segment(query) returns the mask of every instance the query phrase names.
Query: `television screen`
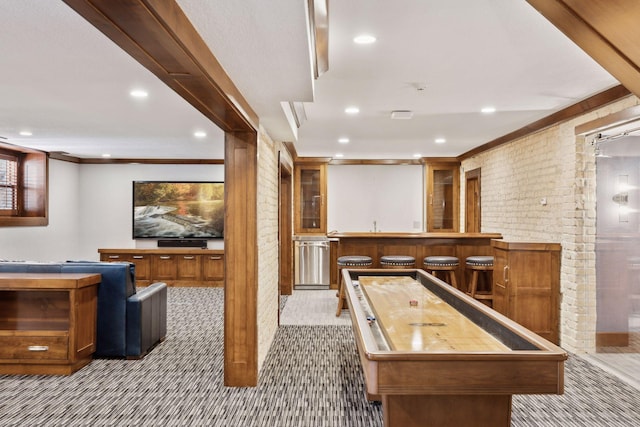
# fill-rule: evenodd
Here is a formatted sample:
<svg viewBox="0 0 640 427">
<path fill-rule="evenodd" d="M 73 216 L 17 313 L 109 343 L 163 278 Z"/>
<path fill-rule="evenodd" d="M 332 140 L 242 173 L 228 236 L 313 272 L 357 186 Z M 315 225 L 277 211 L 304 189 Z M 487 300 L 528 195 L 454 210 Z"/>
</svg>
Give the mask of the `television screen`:
<svg viewBox="0 0 640 427">
<path fill-rule="evenodd" d="M 180 182 L 158 181 L 133 181 L 133 238 L 200 238 L 204 239 L 223 238 L 224 212 L 224 182 Z"/>
</svg>

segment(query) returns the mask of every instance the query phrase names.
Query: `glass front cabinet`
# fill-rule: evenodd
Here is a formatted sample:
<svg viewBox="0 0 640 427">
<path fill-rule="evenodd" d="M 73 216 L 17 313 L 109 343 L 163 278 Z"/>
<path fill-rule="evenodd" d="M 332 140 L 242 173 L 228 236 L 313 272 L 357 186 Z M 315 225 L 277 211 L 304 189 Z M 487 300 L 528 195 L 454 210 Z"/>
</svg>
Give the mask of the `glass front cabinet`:
<svg viewBox="0 0 640 427">
<path fill-rule="evenodd" d="M 295 168 L 295 213 L 294 217 L 295 225 L 295 233 L 311 233 L 326 234 L 326 164 L 298 164 Z"/>
<path fill-rule="evenodd" d="M 459 232 L 459 162 L 438 162 L 436 163 L 427 163 L 426 183 L 427 195 L 426 201 L 427 205 L 427 232 Z"/>
</svg>

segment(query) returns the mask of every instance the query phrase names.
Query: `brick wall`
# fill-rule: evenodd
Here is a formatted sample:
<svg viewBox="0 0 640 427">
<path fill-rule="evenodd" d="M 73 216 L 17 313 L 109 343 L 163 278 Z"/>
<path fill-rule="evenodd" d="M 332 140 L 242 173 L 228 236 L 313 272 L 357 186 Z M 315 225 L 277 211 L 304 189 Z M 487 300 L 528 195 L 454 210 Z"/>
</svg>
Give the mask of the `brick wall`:
<svg viewBox="0 0 640 427">
<path fill-rule="evenodd" d="M 590 352 L 595 350 L 596 300 L 595 261 L 595 220 L 596 182 L 594 148 L 584 136 L 575 137 L 576 126 L 639 104 L 638 98 L 631 96 L 596 111 L 500 146 L 461 162 L 461 206 L 464 206 L 465 172 L 481 168 L 481 232 L 501 232 L 506 241 L 529 241 L 556 242 L 562 244 L 561 273 L 561 344 L 565 349 L 576 352 Z M 461 209 L 460 228 L 464 229 L 464 209 Z M 540 202 L 546 198 L 546 205 Z"/>
<path fill-rule="evenodd" d="M 278 311 L 279 301 L 278 278 L 278 180 L 279 173 L 277 145 L 261 128 L 259 136 L 258 157 L 258 192 L 257 196 L 258 208 L 258 302 L 257 310 L 258 334 L 258 369 L 260 369 L 266 357 L 278 326 Z"/>
</svg>

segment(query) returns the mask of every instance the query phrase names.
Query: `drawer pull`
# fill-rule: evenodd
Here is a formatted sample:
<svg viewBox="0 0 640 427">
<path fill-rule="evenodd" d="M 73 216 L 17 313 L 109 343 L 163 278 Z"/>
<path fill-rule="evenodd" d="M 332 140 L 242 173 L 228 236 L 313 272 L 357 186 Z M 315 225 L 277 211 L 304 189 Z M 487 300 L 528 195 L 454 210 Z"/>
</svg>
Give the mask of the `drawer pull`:
<svg viewBox="0 0 640 427">
<path fill-rule="evenodd" d="M 196 257 L 192 256 L 183 256 L 183 259 L 190 260 L 194 259 Z"/>
<path fill-rule="evenodd" d="M 508 280 L 509 273 L 508 275 L 509 270 L 509 266 L 505 266 L 503 269 L 503 280 L 505 284 L 507 283 L 509 279 Z"/>
<path fill-rule="evenodd" d="M 223 258 L 220 256 L 212 256 L 211 255 L 210 260 L 220 260 Z"/>
<path fill-rule="evenodd" d="M 171 259 L 171 256 L 160 256 L 160 259 L 165 260 Z"/>
<path fill-rule="evenodd" d="M 131 258 L 136 259 L 144 259 L 144 256 L 140 255 L 135 255 Z"/>
<path fill-rule="evenodd" d="M 49 350 L 49 347 L 44 345 L 32 345 L 27 347 L 28 351 L 37 352 L 44 352 Z"/>
<path fill-rule="evenodd" d="M 118 255 L 109 255 L 108 258 L 111 259 L 118 259 L 121 257 Z"/>
</svg>

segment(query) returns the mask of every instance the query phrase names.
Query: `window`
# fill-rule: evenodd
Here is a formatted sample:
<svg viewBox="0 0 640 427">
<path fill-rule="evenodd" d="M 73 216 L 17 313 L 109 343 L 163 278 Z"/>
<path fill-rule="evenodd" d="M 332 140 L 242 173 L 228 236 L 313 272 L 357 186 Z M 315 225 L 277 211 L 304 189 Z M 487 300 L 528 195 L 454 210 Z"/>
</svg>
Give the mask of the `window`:
<svg viewBox="0 0 640 427">
<path fill-rule="evenodd" d="M 8 144 L 0 143 L 0 226 L 39 226 L 48 224 L 47 211 L 48 202 L 47 191 L 48 172 L 47 170 L 48 162 L 47 153 L 15 146 Z"/>
<path fill-rule="evenodd" d="M 18 187 L 18 158 L 15 156 L 5 155 L 0 153 L 0 215 L 16 215 L 18 211 L 17 201 Z"/>
</svg>

